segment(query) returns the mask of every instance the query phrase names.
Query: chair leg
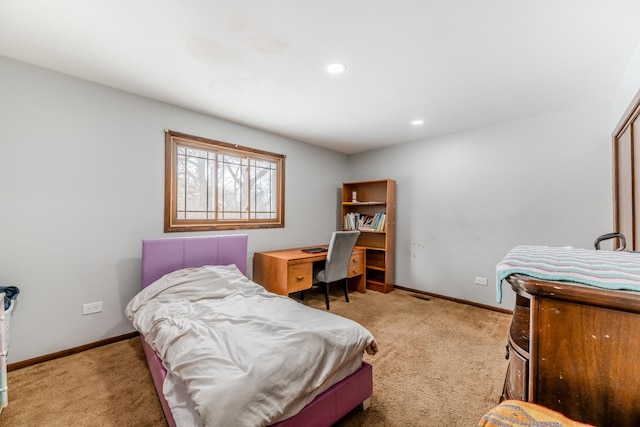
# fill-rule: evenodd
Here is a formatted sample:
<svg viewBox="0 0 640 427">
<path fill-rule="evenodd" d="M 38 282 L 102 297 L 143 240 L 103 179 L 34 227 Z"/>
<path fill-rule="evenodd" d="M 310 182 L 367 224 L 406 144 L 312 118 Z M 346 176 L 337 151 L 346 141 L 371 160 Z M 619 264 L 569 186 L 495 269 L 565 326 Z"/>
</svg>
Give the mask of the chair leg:
<svg viewBox="0 0 640 427">
<path fill-rule="evenodd" d="M 330 310 L 329 295 L 329 283 L 325 283 L 324 286 L 325 295 L 326 307 L 327 310 Z"/>
<path fill-rule="evenodd" d="M 344 281 L 344 293 L 346 302 L 349 302 L 348 291 L 348 282 L 346 278 Z"/>
</svg>

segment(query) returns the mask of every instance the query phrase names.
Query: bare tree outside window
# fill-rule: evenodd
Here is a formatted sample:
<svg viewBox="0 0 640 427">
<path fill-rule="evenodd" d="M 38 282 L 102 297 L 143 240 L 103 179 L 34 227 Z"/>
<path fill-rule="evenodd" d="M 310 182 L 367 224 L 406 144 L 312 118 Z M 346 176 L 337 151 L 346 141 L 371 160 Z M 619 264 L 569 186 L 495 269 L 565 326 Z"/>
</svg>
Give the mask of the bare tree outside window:
<svg viewBox="0 0 640 427">
<path fill-rule="evenodd" d="M 165 231 L 195 231 L 228 229 L 284 227 L 284 156 L 254 149 L 166 130 L 165 135 L 165 155 L 166 159 L 165 180 Z"/>
</svg>

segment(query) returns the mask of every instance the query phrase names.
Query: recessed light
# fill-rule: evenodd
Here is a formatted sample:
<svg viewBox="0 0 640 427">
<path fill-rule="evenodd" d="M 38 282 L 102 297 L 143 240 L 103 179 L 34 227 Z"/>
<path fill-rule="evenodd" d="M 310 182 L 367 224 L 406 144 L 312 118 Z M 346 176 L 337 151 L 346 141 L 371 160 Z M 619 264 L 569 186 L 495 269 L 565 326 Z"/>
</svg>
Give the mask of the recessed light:
<svg viewBox="0 0 640 427">
<path fill-rule="evenodd" d="M 342 73 L 346 70 L 346 66 L 344 63 L 338 62 L 332 62 L 334 63 L 330 63 L 327 67 L 327 71 L 330 73 L 334 74 L 338 74 Z"/>
<path fill-rule="evenodd" d="M 411 123 L 412 125 L 416 126 L 424 124 L 424 120 L 422 119 L 414 119 L 416 120 L 412 120 Z"/>
</svg>

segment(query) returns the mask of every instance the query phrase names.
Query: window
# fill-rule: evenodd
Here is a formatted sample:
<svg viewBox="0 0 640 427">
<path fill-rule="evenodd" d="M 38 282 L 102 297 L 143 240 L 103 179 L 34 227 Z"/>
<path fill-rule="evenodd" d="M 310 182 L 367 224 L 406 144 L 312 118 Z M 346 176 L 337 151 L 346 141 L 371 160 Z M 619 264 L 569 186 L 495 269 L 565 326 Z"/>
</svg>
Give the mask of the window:
<svg viewBox="0 0 640 427">
<path fill-rule="evenodd" d="M 232 144 L 165 130 L 165 232 L 180 231 L 194 231 L 284 227 L 284 156 Z"/>
</svg>

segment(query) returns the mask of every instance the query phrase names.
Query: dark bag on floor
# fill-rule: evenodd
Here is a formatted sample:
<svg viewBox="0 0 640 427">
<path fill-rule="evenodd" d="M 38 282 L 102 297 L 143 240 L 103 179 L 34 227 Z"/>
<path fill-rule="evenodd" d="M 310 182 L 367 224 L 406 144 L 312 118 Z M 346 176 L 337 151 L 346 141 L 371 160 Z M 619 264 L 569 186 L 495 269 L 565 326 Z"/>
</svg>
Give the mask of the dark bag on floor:
<svg viewBox="0 0 640 427">
<path fill-rule="evenodd" d="M 12 303 L 12 301 L 16 299 L 18 294 L 20 292 L 18 287 L 12 286 L 0 286 L 0 293 L 4 292 L 5 293 L 4 304 L 4 309 L 7 310 L 9 309 Z"/>
</svg>

